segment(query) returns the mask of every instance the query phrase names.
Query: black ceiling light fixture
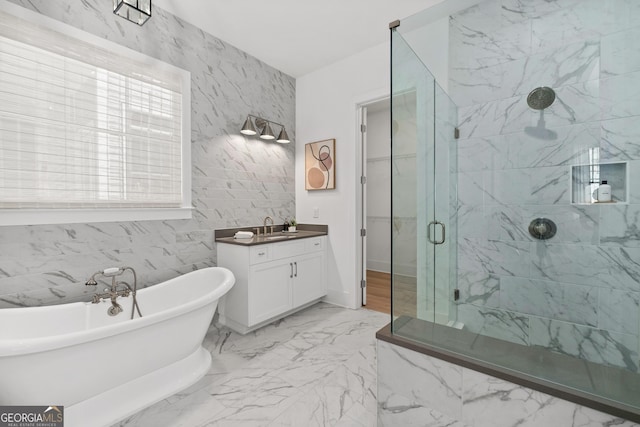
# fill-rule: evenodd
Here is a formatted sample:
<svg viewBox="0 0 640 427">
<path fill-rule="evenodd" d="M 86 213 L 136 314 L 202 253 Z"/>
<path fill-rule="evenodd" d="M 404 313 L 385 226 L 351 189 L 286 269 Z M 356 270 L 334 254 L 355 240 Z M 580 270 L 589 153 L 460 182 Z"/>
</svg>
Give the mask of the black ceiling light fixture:
<svg viewBox="0 0 640 427">
<path fill-rule="evenodd" d="M 113 0 L 114 14 L 124 18 L 141 26 L 151 17 L 151 0 Z"/>
</svg>

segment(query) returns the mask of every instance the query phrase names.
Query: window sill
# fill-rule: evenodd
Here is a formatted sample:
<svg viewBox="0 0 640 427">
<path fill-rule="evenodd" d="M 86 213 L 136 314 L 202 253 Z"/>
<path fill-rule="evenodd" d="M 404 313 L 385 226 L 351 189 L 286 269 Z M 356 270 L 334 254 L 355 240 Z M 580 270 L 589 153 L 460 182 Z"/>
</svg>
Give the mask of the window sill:
<svg viewBox="0 0 640 427">
<path fill-rule="evenodd" d="M 33 225 L 79 223 L 114 222 L 160 220 L 192 219 L 192 207 L 183 207 L 181 208 L 143 208 L 121 209 L 9 209 L 0 209 L 0 226 Z"/>
</svg>

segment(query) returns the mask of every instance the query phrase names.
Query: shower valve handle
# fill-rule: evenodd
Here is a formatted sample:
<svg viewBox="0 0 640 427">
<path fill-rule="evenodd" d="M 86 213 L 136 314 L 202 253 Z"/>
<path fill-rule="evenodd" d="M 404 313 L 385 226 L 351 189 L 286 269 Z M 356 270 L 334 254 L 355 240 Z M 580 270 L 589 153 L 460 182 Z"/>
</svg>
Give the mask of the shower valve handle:
<svg viewBox="0 0 640 427">
<path fill-rule="evenodd" d="M 529 232 L 531 236 L 537 239 L 542 240 L 546 240 L 551 238 L 555 235 L 557 231 L 557 227 L 555 223 L 551 220 L 546 218 L 534 218 L 529 225 Z"/>
</svg>

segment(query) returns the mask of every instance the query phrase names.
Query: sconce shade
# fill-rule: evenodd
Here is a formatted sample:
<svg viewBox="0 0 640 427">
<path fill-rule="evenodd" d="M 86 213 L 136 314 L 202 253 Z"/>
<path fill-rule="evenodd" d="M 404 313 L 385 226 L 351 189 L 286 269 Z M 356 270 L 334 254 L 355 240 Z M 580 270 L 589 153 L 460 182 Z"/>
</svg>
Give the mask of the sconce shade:
<svg viewBox="0 0 640 427">
<path fill-rule="evenodd" d="M 114 14 L 122 17 L 141 26 L 151 17 L 151 0 L 113 0 Z"/>
<path fill-rule="evenodd" d="M 258 133 L 257 132 L 254 126 L 253 122 L 250 117 L 247 117 L 246 121 L 244 123 L 240 132 L 245 135 L 255 135 Z"/>
<path fill-rule="evenodd" d="M 255 135 L 259 132 L 259 138 L 266 140 L 275 140 L 279 143 L 289 143 L 290 139 L 285 129 L 284 125 L 250 114 L 249 113 L 240 131 L 243 135 Z M 280 131 L 276 140 L 275 134 L 272 129 L 272 124 L 280 127 Z"/>
<path fill-rule="evenodd" d="M 284 127 L 282 127 L 282 129 L 277 139 L 276 138 L 276 142 L 281 143 L 289 143 L 290 141 L 289 137 Z"/>
<path fill-rule="evenodd" d="M 265 122 L 265 124 L 260 136 L 261 139 L 270 140 L 271 140 L 275 139 L 275 135 L 274 135 L 270 125 L 269 122 Z"/>
</svg>

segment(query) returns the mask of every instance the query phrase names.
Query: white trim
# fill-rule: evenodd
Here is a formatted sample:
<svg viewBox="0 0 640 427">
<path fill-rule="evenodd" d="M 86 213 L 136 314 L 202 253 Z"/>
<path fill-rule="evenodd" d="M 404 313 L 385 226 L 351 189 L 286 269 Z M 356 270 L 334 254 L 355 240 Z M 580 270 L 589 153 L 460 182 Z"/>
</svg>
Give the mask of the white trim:
<svg viewBox="0 0 640 427">
<path fill-rule="evenodd" d="M 355 159 L 356 185 L 355 209 L 357 220 L 357 224 L 360 224 L 360 220 L 363 208 L 362 203 L 362 187 L 360 184 L 360 178 L 363 172 L 362 169 L 363 160 L 362 155 L 362 141 L 360 137 L 360 130 L 362 107 L 390 98 L 391 96 L 388 88 L 381 88 L 362 94 L 352 99 L 353 104 L 355 108 L 355 142 L 357 147 Z M 355 265 L 356 271 L 356 282 L 354 285 L 355 307 L 351 308 L 362 308 L 362 303 L 361 280 L 365 279 L 361 266 L 367 261 L 362 259 L 363 252 L 362 243 L 362 239 L 360 235 L 360 229 L 357 225 L 354 235 L 356 243 L 356 261 Z"/>
<path fill-rule="evenodd" d="M 114 208 L 110 209 L 93 209 L 89 210 L 73 209 L 45 209 L 41 210 L 33 209 L 0 210 L 0 226 L 33 225 L 80 223 L 157 220 L 188 219 L 192 217 L 193 208 L 188 207 L 180 208 L 145 208 L 123 209 Z"/>
<path fill-rule="evenodd" d="M 192 218 L 192 203 L 191 126 L 191 73 L 185 70 L 124 46 L 97 36 L 62 22 L 4 0 L 0 0 L 0 10 L 5 13 L 98 47 L 131 59 L 148 67 L 179 75 L 181 80 L 182 100 L 181 135 L 182 199 L 180 208 L 138 208 L 60 209 L 0 209 L 0 226 L 54 224 L 98 222 L 187 219 Z"/>
<path fill-rule="evenodd" d="M 182 204 L 183 208 L 190 208 L 192 204 L 192 183 L 191 140 L 191 79 L 189 71 L 183 71 L 185 74 L 182 79 L 182 100 L 183 104 L 182 109 Z"/>
</svg>

